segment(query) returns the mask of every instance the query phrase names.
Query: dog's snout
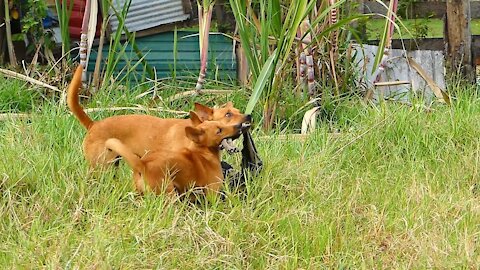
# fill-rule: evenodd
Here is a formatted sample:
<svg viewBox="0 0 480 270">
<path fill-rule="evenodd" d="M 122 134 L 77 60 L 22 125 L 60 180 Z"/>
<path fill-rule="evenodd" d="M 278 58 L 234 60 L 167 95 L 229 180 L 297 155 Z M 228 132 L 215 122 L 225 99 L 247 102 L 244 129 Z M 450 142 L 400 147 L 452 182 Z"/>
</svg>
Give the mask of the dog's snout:
<svg viewBox="0 0 480 270">
<path fill-rule="evenodd" d="M 243 130 L 247 129 L 251 126 L 252 116 L 250 115 L 245 115 L 243 123 L 241 125 L 241 129 Z"/>
</svg>

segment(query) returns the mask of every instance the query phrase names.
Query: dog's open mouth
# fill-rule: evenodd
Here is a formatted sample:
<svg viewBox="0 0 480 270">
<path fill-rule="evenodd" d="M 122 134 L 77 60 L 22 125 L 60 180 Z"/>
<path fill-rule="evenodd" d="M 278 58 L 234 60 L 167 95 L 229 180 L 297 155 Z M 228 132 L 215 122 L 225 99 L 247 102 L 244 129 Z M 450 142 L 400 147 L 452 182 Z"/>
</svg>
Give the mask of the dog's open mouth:
<svg viewBox="0 0 480 270">
<path fill-rule="evenodd" d="M 250 128 L 251 124 L 250 122 L 244 122 L 235 128 L 238 128 L 237 133 L 231 136 L 224 139 L 223 141 L 228 140 L 232 141 L 240 137 L 240 135 L 241 135 Z"/>
<path fill-rule="evenodd" d="M 223 139 L 221 143 L 220 148 L 221 150 L 225 150 L 230 154 L 239 152 L 240 150 L 235 146 L 233 141 L 238 138 L 246 131 L 251 127 L 251 122 L 244 122 L 243 124 L 242 122 L 240 129 L 239 129 L 237 134 L 227 138 Z"/>
</svg>

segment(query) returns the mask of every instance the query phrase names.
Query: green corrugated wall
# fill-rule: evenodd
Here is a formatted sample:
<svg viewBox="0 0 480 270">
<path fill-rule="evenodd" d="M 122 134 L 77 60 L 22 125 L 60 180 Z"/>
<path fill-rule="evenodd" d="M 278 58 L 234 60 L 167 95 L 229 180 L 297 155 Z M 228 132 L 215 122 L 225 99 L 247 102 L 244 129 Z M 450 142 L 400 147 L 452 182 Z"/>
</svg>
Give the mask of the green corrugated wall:
<svg viewBox="0 0 480 270">
<path fill-rule="evenodd" d="M 152 36 L 136 38 L 136 43 L 138 47 L 144 55 L 147 62 L 156 69 L 157 77 L 162 78 L 171 77 L 174 69 L 174 32 L 167 32 L 153 35 Z M 221 34 L 211 34 L 209 38 L 209 56 L 207 73 L 207 77 L 211 79 L 228 80 L 236 80 L 236 60 L 231 39 Z M 176 76 L 198 76 L 200 64 L 199 47 L 199 38 L 196 32 L 182 31 L 177 31 L 177 61 Z M 120 60 L 117 65 L 116 70 L 117 73 L 123 69 L 127 64 L 130 69 L 139 59 L 128 44 L 125 54 L 118 53 Z M 88 67 L 88 72 L 93 72 L 97 55 L 97 47 L 94 47 L 91 52 Z M 102 60 L 102 66 L 106 61 L 109 48 L 109 44 L 105 44 L 103 48 Z M 143 65 L 139 64 L 135 69 L 137 73 L 137 77 L 145 74 Z"/>
</svg>

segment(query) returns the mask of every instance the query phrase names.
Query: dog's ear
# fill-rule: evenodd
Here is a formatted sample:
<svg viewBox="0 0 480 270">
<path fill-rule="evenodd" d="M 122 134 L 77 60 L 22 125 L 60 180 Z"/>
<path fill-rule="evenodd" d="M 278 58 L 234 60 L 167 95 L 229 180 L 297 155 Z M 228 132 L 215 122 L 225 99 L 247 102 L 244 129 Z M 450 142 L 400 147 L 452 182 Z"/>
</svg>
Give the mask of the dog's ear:
<svg viewBox="0 0 480 270">
<path fill-rule="evenodd" d="M 192 122 L 193 126 L 196 126 L 202 123 L 203 122 L 202 120 L 196 112 L 192 111 L 190 111 L 190 118 Z"/>
<path fill-rule="evenodd" d="M 233 108 L 233 102 L 229 101 L 222 106 L 222 107 L 229 108 Z"/>
<path fill-rule="evenodd" d="M 205 133 L 204 130 L 198 128 L 192 127 L 185 127 L 185 132 L 187 137 L 191 140 L 196 143 L 200 143 L 201 142 L 201 138 L 204 134 Z"/>
<path fill-rule="evenodd" d="M 211 108 L 207 106 L 203 105 L 199 103 L 195 103 L 195 111 L 198 115 L 201 120 L 203 121 L 208 120 L 212 120 L 214 110 Z"/>
</svg>

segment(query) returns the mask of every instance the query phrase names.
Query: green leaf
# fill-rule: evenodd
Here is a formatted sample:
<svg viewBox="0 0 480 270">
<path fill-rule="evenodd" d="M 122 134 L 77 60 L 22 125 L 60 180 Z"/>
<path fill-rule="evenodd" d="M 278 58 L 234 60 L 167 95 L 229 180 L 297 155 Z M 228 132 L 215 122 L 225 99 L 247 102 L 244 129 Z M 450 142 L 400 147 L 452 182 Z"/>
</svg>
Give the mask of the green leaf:
<svg viewBox="0 0 480 270">
<path fill-rule="evenodd" d="M 378 50 L 375 57 L 372 70 L 373 73 L 376 72 L 379 65 L 382 59 L 384 54 L 385 48 L 389 42 L 389 39 L 393 38 L 392 37 L 393 33 L 390 33 L 390 25 L 394 23 L 390 18 L 391 13 L 392 15 L 394 2 L 399 0 L 392 0 L 389 7 L 383 33 L 381 38 L 379 42 Z M 395 17 L 393 17 L 394 21 Z"/>
<path fill-rule="evenodd" d="M 264 89 L 266 84 L 270 79 L 272 75 L 274 66 L 274 59 L 276 58 L 277 50 L 275 50 L 270 56 L 267 60 L 262 68 L 254 87 L 250 98 L 245 111 L 246 114 L 251 114 L 253 110 L 254 107 L 258 101 Z"/>
<path fill-rule="evenodd" d="M 242 0 L 230 0 L 230 5 L 236 21 L 241 42 L 248 64 L 253 76 L 253 81 L 255 81 L 259 74 L 260 70 L 260 60 L 256 52 L 256 48 L 252 44 L 254 41 L 254 36 L 256 32 L 256 29 L 251 22 L 248 21 L 247 14 L 246 1 Z"/>
</svg>

